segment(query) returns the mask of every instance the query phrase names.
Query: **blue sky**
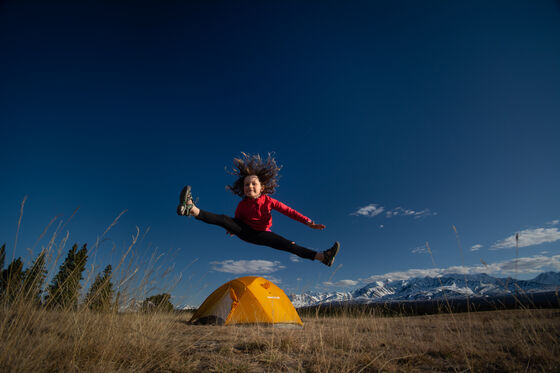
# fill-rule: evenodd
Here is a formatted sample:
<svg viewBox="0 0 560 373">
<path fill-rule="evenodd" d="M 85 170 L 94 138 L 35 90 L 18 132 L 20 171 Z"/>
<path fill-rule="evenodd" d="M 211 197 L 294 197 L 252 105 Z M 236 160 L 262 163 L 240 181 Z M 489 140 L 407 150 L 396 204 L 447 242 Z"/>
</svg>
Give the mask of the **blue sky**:
<svg viewBox="0 0 560 373">
<path fill-rule="evenodd" d="M 520 233 L 516 276 L 527 279 L 545 270 L 560 270 L 560 172 L 560 3 L 556 1 L 488 1 L 222 2 L 138 1 L 108 2 L 34 2 L 17 0 L 0 3 L 0 136 L 1 140 L 0 241 L 7 244 L 8 258 L 20 256 L 28 262 L 44 247 L 67 250 L 72 243 L 87 243 L 91 250 L 88 270 L 94 274 L 109 263 L 116 267 L 138 232 L 138 238 L 119 271 L 120 276 L 151 274 L 147 292 L 172 291 L 174 304 L 199 304 L 212 290 L 232 278 L 255 274 L 268 276 L 287 292 L 347 290 L 375 280 L 458 272 L 515 275 L 515 233 Z M 232 215 L 239 199 L 224 188 L 234 180 L 225 170 L 241 152 L 266 154 L 273 151 L 283 168 L 275 197 L 328 228 L 317 232 L 279 214 L 273 216 L 273 231 L 312 249 L 324 250 L 338 239 L 343 247 L 332 268 L 228 237 L 222 229 L 174 214 L 180 189 L 190 183 L 202 209 Z M 18 231 L 21 203 L 26 195 L 23 214 Z M 125 210 L 114 226 L 104 234 L 108 226 Z"/>
</svg>

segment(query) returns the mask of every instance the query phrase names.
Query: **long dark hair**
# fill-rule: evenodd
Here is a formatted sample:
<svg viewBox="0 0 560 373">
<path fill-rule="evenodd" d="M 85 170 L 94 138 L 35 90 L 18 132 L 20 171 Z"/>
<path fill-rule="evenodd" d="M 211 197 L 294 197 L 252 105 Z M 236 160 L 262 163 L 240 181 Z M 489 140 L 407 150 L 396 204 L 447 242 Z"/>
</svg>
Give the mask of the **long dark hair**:
<svg viewBox="0 0 560 373">
<path fill-rule="evenodd" d="M 272 153 L 268 153 L 267 159 L 263 160 L 259 154 L 253 155 L 247 154 L 242 152 L 242 157 L 233 159 L 234 168 L 229 173 L 238 177 L 232 185 L 226 186 L 226 189 L 239 196 L 244 197 L 244 178 L 251 175 L 256 175 L 263 187 L 262 194 L 273 194 L 278 185 L 277 181 L 279 177 L 279 172 L 282 166 L 278 166 Z"/>
</svg>

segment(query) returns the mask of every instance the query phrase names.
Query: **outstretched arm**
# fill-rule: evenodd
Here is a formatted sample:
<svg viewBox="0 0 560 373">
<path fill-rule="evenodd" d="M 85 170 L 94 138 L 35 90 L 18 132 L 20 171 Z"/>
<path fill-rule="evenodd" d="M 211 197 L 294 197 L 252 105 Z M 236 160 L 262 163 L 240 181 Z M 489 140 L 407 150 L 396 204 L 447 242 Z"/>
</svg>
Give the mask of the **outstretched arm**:
<svg viewBox="0 0 560 373">
<path fill-rule="evenodd" d="M 283 203 L 277 200 L 270 198 L 272 204 L 272 208 L 293 219 L 302 223 L 303 223 L 313 229 L 321 230 L 325 229 L 325 225 L 321 224 L 316 224 L 309 218 L 301 214 L 295 210 L 289 207 Z"/>
<path fill-rule="evenodd" d="M 315 222 L 311 221 L 307 224 L 310 228 L 320 230 L 322 230 L 326 228 L 326 226 L 322 224 L 316 224 Z"/>
</svg>

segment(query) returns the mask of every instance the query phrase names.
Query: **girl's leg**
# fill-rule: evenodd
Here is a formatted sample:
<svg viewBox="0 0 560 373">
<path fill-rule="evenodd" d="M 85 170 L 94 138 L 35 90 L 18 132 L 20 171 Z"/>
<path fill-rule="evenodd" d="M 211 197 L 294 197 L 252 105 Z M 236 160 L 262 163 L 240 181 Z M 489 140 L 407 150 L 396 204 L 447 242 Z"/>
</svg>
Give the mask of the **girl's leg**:
<svg viewBox="0 0 560 373">
<path fill-rule="evenodd" d="M 243 225 L 235 219 L 228 216 L 224 215 L 215 214 L 210 212 L 199 209 L 198 210 L 195 216 L 195 219 L 200 220 L 206 223 L 220 226 L 224 228 L 229 232 L 238 236 L 244 229 Z"/>
<path fill-rule="evenodd" d="M 260 245 L 268 246 L 278 250 L 286 251 L 296 255 L 302 258 L 312 260 L 316 259 L 317 252 L 315 251 L 296 244 L 295 242 L 288 240 L 281 236 L 272 232 L 268 231 L 255 231 L 256 233 L 253 243 Z"/>
<path fill-rule="evenodd" d="M 331 266 L 334 259 L 330 259 L 326 264 L 324 255 L 334 249 L 332 248 L 324 252 L 317 252 L 299 245 L 292 241 L 290 241 L 279 235 L 269 231 L 256 231 L 238 220 L 225 215 L 214 214 L 203 210 L 197 209 L 196 213 L 194 214 L 195 218 L 209 224 L 220 226 L 224 228 L 229 232 L 238 236 L 241 240 L 258 245 L 271 247 L 275 249 L 289 252 L 305 259 L 320 261 L 329 266 Z M 338 245 L 331 257 L 334 258 L 338 250 Z"/>
<path fill-rule="evenodd" d="M 267 246 L 292 253 L 303 258 L 313 260 L 316 258 L 317 252 L 298 245 L 272 232 L 266 231 L 258 231 L 254 230 L 243 223 L 235 219 L 225 215 L 220 215 L 199 209 L 196 214 L 195 218 L 209 224 L 217 225 L 236 235 L 244 241 L 258 245 Z"/>
</svg>

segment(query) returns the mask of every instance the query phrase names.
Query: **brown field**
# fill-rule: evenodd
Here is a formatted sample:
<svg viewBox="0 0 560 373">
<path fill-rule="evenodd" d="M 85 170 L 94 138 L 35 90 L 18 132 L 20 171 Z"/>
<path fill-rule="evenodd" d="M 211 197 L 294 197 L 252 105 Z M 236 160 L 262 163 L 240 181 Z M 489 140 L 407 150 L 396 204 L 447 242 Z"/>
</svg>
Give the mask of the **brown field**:
<svg viewBox="0 0 560 373">
<path fill-rule="evenodd" d="M 89 311 L 59 312 L 23 307 L 5 307 L 0 312 L 0 372 L 102 371 L 107 372 L 273 372 L 277 371 L 334 372 L 415 372 L 419 371 L 552 372 L 560 370 L 560 310 L 516 310 L 406 317 L 345 316 L 304 318 L 305 327 L 301 329 L 280 329 L 263 326 L 195 326 L 187 324 L 189 314 L 96 314 Z"/>
</svg>

